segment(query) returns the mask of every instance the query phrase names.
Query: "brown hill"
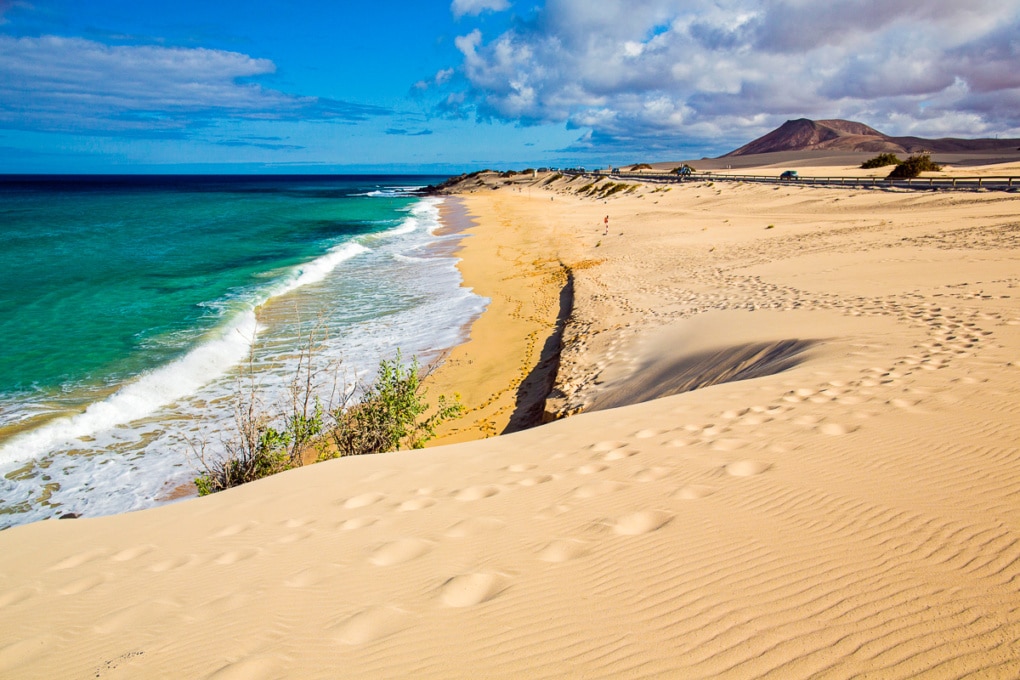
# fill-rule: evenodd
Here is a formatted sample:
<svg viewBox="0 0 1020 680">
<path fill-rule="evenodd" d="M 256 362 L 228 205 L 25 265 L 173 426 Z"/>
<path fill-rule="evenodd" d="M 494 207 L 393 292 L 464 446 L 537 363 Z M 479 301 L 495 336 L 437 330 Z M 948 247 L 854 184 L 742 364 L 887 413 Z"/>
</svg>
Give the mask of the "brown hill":
<svg viewBox="0 0 1020 680">
<path fill-rule="evenodd" d="M 785 151 L 824 150 L 847 152 L 873 152 L 914 153 L 925 151 L 936 153 L 954 153 L 993 150 L 1003 148 L 1016 148 L 1020 143 L 1020 139 L 958 139 L 954 138 L 928 139 L 910 136 L 894 137 L 886 135 L 862 123 L 838 119 L 814 121 L 802 118 L 788 121 L 775 130 L 723 156 L 728 157 Z"/>
</svg>

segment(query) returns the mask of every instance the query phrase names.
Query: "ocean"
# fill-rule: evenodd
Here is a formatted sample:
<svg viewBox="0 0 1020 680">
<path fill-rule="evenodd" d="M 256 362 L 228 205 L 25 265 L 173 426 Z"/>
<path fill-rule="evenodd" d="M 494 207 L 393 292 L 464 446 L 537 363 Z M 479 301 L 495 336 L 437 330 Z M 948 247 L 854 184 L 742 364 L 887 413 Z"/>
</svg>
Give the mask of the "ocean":
<svg viewBox="0 0 1020 680">
<path fill-rule="evenodd" d="M 220 176 L 28 177 L 0 176 L 0 528 L 72 513 L 92 517 L 161 504 L 199 471 L 198 455 L 216 456 L 233 432 L 236 395 L 254 384 L 267 411 L 284 402 L 304 346 L 314 339 L 314 362 L 325 378 L 319 388 L 325 403 L 336 388 L 370 377 L 381 358 L 417 356 L 424 363 L 463 340 L 467 325 L 488 303 L 464 287 L 449 246 L 457 237 L 440 231 L 439 198 L 414 196 L 413 189 L 443 178 L 396 176 Z"/>
</svg>

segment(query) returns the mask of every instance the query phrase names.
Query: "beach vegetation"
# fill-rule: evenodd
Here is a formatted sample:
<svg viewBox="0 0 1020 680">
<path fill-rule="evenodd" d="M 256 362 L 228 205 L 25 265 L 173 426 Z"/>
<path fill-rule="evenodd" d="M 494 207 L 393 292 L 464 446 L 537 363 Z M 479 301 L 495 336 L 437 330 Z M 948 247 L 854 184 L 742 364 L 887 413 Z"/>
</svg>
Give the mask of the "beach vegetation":
<svg viewBox="0 0 1020 680">
<path fill-rule="evenodd" d="M 653 169 L 651 165 L 644 163 L 639 163 L 641 164 L 636 164 L 630 167 L 630 172 L 634 172 L 642 170 L 651 170 Z"/>
<path fill-rule="evenodd" d="M 901 179 L 914 178 L 918 177 L 921 173 L 930 171 L 935 172 L 942 170 L 942 166 L 932 161 L 929 153 L 922 153 L 913 155 L 905 161 L 895 167 L 886 179 Z"/>
<path fill-rule="evenodd" d="M 206 456 L 205 447 L 195 447 L 199 462 L 199 473 L 194 481 L 200 497 L 302 466 L 305 462 L 320 461 L 343 456 L 385 452 L 405 448 L 421 448 L 436 435 L 437 428 L 443 423 L 462 414 L 464 409 L 457 397 L 439 396 L 434 409 L 426 400 L 426 382 L 437 364 L 423 370 L 415 357 L 405 366 L 399 352 L 395 358 L 381 360 L 374 382 L 358 384 L 341 395 L 339 406 L 324 406 L 316 394 L 321 388 L 323 369 L 314 368 L 311 360 L 316 349 L 311 340 L 299 358 L 299 364 L 289 388 L 290 403 L 283 409 L 265 408 L 251 358 L 244 378 L 239 379 L 234 414 L 234 433 L 222 441 L 223 453 L 218 456 Z"/>
<path fill-rule="evenodd" d="M 451 399 L 442 394 L 434 410 L 425 399 L 427 392 L 424 382 L 432 370 L 423 371 L 415 357 L 408 365 L 403 365 L 399 352 L 395 359 L 381 360 L 375 381 L 347 394 L 341 405 L 332 414 L 335 423 L 330 433 L 334 447 L 319 455 L 319 460 L 347 456 L 389 452 L 403 448 L 414 449 L 422 448 L 426 442 L 434 438 L 439 425 L 463 413 L 464 409 L 456 395 Z"/>
<path fill-rule="evenodd" d="M 564 176 L 562 173 L 555 173 L 546 179 L 543 183 L 543 185 L 547 185 L 560 179 Z"/>
<path fill-rule="evenodd" d="M 216 458 L 208 458 L 200 446 L 198 455 L 201 471 L 194 481 L 200 495 L 205 495 L 301 466 L 307 453 L 321 446 L 320 439 L 326 426 L 326 411 L 316 394 L 323 372 L 330 369 L 317 366 L 313 359 L 318 350 L 321 334 L 317 325 L 298 353 L 294 374 L 287 388 L 289 403 L 275 412 L 266 408 L 255 368 L 254 343 L 250 351 L 245 371 L 238 379 L 234 409 L 234 435 L 222 440 L 224 454 Z"/>
<path fill-rule="evenodd" d="M 622 183 L 614 183 L 610 182 L 600 187 L 597 193 L 599 198 L 606 198 L 626 189 L 629 185 Z"/>
<path fill-rule="evenodd" d="M 871 169 L 893 165 L 899 165 L 904 162 L 893 153 L 882 153 L 862 163 L 860 167 L 863 169 Z"/>
</svg>

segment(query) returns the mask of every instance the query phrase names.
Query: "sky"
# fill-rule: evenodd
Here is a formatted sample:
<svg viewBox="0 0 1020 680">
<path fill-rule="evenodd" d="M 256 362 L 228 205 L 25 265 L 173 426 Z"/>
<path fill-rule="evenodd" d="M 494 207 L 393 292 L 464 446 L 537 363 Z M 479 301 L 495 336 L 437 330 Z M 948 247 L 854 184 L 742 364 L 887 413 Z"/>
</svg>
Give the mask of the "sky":
<svg viewBox="0 0 1020 680">
<path fill-rule="evenodd" d="M 489 167 L 586 166 L 693 159 L 724 154 L 794 118 L 841 118 L 863 122 L 887 134 L 932 137 L 1020 137 L 1020 0 L 413 0 L 174 0 L 0 0 L 0 173 L 177 172 L 397 172 L 451 174 Z"/>
</svg>

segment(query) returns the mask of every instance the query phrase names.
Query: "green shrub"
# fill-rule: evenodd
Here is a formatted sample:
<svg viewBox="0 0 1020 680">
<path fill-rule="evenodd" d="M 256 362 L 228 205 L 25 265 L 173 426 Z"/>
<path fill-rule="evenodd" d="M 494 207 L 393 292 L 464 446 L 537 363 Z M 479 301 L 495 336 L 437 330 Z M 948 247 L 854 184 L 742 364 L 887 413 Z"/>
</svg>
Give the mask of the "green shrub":
<svg viewBox="0 0 1020 680">
<path fill-rule="evenodd" d="M 444 395 L 439 396 L 436 409 L 426 417 L 422 418 L 432 407 L 424 400 L 427 392 L 423 384 L 423 375 L 416 359 L 404 367 L 399 352 L 395 360 L 381 360 L 375 382 L 362 390 L 361 398 L 351 406 L 343 405 L 332 414 L 336 424 L 330 433 L 336 450 L 320 455 L 320 459 L 387 452 L 404 448 L 415 449 L 423 447 L 426 442 L 435 437 L 436 429 L 441 423 L 462 414 L 463 408 L 456 396 L 452 401 Z"/>
<path fill-rule="evenodd" d="M 290 411 L 284 416 L 272 416 L 262 408 L 250 364 L 248 384 L 239 383 L 235 416 L 236 432 L 234 437 L 223 441 L 224 455 L 211 461 L 199 450 L 200 473 L 194 480 L 200 497 L 301 466 L 306 453 L 317 453 L 316 461 L 342 456 L 384 452 L 403 448 L 420 448 L 435 435 L 440 424 L 464 412 L 459 400 L 440 396 L 435 410 L 425 401 L 426 391 L 423 382 L 431 371 L 422 371 L 416 359 L 404 367 L 399 352 L 394 360 L 381 360 L 376 381 L 345 394 L 340 409 L 325 409 L 312 394 L 317 384 L 315 371 L 308 360 L 313 349 L 311 344 L 302 354 L 296 378 L 292 382 Z M 328 448 L 327 439 L 333 442 L 335 449 Z"/>
<path fill-rule="evenodd" d="M 860 167 L 863 169 L 870 169 L 888 166 L 891 165 L 899 165 L 903 162 L 894 153 L 883 153 L 862 163 Z"/>
<path fill-rule="evenodd" d="M 634 172 L 642 170 L 651 170 L 652 166 L 645 163 L 637 164 L 631 166 L 630 171 Z"/>
<path fill-rule="evenodd" d="M 235 409 L 236 437 L 223 441 L 225 456 L 209 462 L 204 456 L 200 456 L 204 471 L 194 480 L 200 497 L 249 482 L 300 466 L 302 462 L 301 456 L 306 446 L 322 433 L 324 412 L 318 399 L 314 399 L 314 408 L 309 412 L 294 411 L 285 418 L 282 429 L 275 427 L 270 416 L 261 412 L 253 395 Z"/>
<path fill-rule="evenodd" d="M 902 179 L 918 177 L 922 172 L 933 171 L 940 171 L 943 167 L 935 163 L 931 160 L 930 155 L 926 153 L 914 155 L 895 167 L 886 179 Z"/>
<path fill-rule="evenodd" d="M 609 183 L 603 187 L 601 191 L 601 198 L 606 198 L 627 188 L 629 185 L 622 183 Z"/>
</svg>

